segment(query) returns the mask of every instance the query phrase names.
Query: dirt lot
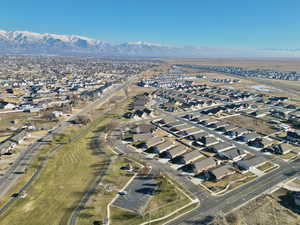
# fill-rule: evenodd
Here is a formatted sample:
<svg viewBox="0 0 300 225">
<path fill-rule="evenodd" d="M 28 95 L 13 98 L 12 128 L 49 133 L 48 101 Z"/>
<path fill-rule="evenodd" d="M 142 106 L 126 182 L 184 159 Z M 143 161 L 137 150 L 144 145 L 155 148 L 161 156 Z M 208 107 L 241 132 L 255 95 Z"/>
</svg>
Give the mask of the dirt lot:
<svg viewBox="0 0 300 225">
<path fill-rule="evenodd" d="M 282 70 L 287 71 L 300 71 L 300 60 L 298 59 L 272 59 L 264 58 L 266 59 L 235 58 L 215 58 L 207 59 L 203 58 L 201 59 L 177 59 L 179 60 L 174 59 L 166 60 L 170 63 L 196 64 L 203 65 L 229 66 L 236 66 L 246 68 L 257 69 L 255 68 L 266 69 Z"/>
<path fill-rule="evenodd" d="M 281 189 L 270 195 L 266 195 L 252 201 L 246 205 L 224 217 L 222 216 L 216 216 L 213 222 L 210 223 L 210 225 L 300 225 L 300 214 L 295 211 L 295 207 L 291 198 L 288 191 Z"/>
<path fill-rule="evenodd" d="M 276 130 L 269 124 L 267 122 L 260 119 L 244 116 L 231 116 L 233 117 L 224 118 L 224 120 L 234 125 L 245 128 L 257 131 L 258 132 L 265 134 L 270 134 L 276 132 Z"/>
</svg>

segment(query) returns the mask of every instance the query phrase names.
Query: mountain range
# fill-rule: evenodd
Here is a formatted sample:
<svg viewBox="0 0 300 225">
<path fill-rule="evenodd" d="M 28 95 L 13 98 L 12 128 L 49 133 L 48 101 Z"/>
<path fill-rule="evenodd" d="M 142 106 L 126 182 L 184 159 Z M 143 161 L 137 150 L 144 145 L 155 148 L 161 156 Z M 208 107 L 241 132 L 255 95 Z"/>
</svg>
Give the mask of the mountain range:
<svg viewBox="0 0 300 225">
<path fill-rule="evenodd" d="M 76 35 L 65 35 L 49 34 L 47 33 L 43 34 L 26 31 L 10 31 L 0 30 L 0 54 L 47 54 L 70 55 L 83 55 L 106 56 L 121 56 L 144 57 L 172 57 L 180 55 L 192 55 L 188 51 L 186 47 L 177 47 L 165 46 L 157 44 L 139 41 L 140 42 L 128 42 L 114 45 L 109 43 L 89 38 Z"/>
<path fill-rule="evenodd" d="M 186 46 L 182 47 L 161 45 L 159 44 L 145 42 L 141 41 L 137 42 L 128 42 L 120 44 L 114 44 L 76 35 L 63 35 L 44 33 L 46 34 L 37 33 L 26 31 L 12 31 L 0 30 L 0 54 L 33 54 L 68 55 L 97 56 L 120 57 L 299 57 L 300 53 L 299 49 L 291 51 L 292 50 L 284 50 L 264 49 L 260 50 L 254 49 L 239 49 L 216 47 L 202 47 Z"/>
</svg>

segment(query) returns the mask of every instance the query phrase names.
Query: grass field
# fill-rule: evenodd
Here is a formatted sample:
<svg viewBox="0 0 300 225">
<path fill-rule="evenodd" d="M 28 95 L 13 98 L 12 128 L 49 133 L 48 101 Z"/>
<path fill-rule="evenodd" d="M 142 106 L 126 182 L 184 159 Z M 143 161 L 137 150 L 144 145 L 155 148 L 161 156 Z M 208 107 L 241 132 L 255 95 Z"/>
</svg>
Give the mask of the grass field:
<svg viewBox="0 0 300 225">
<path fill-rule="evenodd" d="M 244 116 L 240 115 L 242 116 L 236 116 L 228 117 L 223 120 L 226 122 L 228 122 L 239 127 L 248 128 L 246 129 L 254 130 L 261 133 L 266 134 L 270 134 L 275 132 L 276 130 L 269 124 L 265 121 L 260 119 Z"/>
<path fill-rule="evenodd" d="M 269 225 L 273 224 L 282 225 L 299 225 L 300 215 L 293 211 L 292 205 L 286 206 L 291 200 L 288 194 L 284 189 L 281 189 L 270 195 L 266 195 L 252 201 L 238 210 L 233 213 L 232 215 L 235 219 L 230 222 L 224 223 L 220 223 L 220 225 L 258 225 L 256 224 L 265 225 Z"/>
<path fill-rule="evenodd" d="M 13 207 L 0 217 L 1 224 L 21 225 L 38 225 L 45 224 L 45 221 L 51 221 L 51 225 L 60 224 L 66 224 L 67 221 L 77 201 L 79 201 L 87 187 L 101 167 L 101 163 L 105 160 L 102 155 L 98 155 L 89 143 L 93 137 L 95 129 L 100 126 L 104 125 L 110 120 L 104 119 L 93 123 L 90 128 L 87 128 L 82 137 L 75 141 L 66 145 L 50 158 L 46 166 L 39 177 L 29 189 L 26 198 L 18 200 Z"/>
<path fill-rule="evenodd" d="M 103 178 L 101 182 L 101 187 L 100 185 L 96 188 L 96 192 L 92 195 L 90 199 L 86 205 L 85 209 L 81 211 L 78 220 L 77 224 L 80 225 L 93 224 L 94 221 L 103 221 L 107 216 L 107 209 L 106 211 L 107 206 L 110 202 L 116 195 L 118 191 L 124 186 L 133 175 L 134 173 L 120 170 L 121 167 L 130 164 L 136 168 L 140 167 L 132 161 L 122 157 L 116 157 L 113 161 L 106 174 Z M 109 186 L 112 188 L 105 188 Z"/>
</svg>

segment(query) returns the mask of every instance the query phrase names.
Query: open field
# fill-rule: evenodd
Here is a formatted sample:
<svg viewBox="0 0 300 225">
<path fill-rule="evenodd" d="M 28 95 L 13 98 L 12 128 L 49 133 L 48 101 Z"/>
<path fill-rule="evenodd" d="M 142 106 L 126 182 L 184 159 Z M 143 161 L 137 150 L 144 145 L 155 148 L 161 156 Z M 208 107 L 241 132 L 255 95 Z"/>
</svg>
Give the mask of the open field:
<svg viewBox="0 0 300 225">
<path fill-rule="evenodd" d="M 288 71 L 300 71 L 300 59 L 287 59 L 281 58 L 283 59 L 277 58 L 279 59 L 263 58 L 258 59 L 248 58 L 201 58 L 197 59 L 176 59 L 164 60 L 170 63 L 192 64 L 205 65 L 228 66 L 236 66 L 246 68 L 257 69 L 255 68 L 266 69 L 270 69 Z"/>
<path fill-rule="evenodd" d="M 125 158 L 118 157 L 113 159 L 112 163 L 108 170 L 106 175 L 103 178 L 101 184 L 96 189 L 94 194 L 92 195 L 85 208 L 80 212 L 77 223 L 78 225 L 93 224 L 94 221 L 103 221 L 107 216 L 107 209 L 106 211 L 107 206 L 111 201 L 117 194 L 118 190 L 120 190 L 128 181 L 133 175 L 133 172 L 121 171 L 120 168 L 129 164 L 138 169 L 138 165 L 131 161 Z"/>
<path fill-rule="evenodd" d="M 225 219 L 219 220 L 219 223 L 214 223 L 220 225 L 258 225 L 276 225 L 274 224 L 283 225 L 300 225 L 300 214 L 296 213 L 293 209 L 294 208 L 291 197 L 289 196 L 287 190 L 281 189 L 272 194 L 263 196 L 257 199 L 250 202 L 246 205 L 230 214 Z"/>
<path fill-rule="evenodd" d="M 224 118 L 224 121 L 228 122 L 234 125 L 252 130 L 265 134 L 267 134 L 267 135 L 275 132 L 276 130 L 269 124 L 266 121 L 256 118 L 249 117 L 240 115 L 241 116 L 235 116 Z"/>
<path fill-rule="evenodd" d="M 105 160 L 102 155 L 98 155 L 90 144 L 91 139 L 94 135 L 94 129 L 108 122 L 108 119 L 97 121 L 91 125 L 92 127 L 86 130 L 86 132 L 82 137 L 75 141 L 66 145 L 50 158 L 46 166 L 34 184 L 29 188 L 27 197 L 23 199 L 19 199 L 15 204 L 13 208 L 8 210 L 1 218 L 2 224 L 13 224 L 36 225 L 44 224 L 45 221 L 52 221 L 52 224 L 65 224 L 69 216 L 73 209 L 74 205 L 81 197 L 84 191 L 101 168 L 101 164 Z M 47 213 L 45 213 L 45 208 L 47 208 Z"/>
</svg>

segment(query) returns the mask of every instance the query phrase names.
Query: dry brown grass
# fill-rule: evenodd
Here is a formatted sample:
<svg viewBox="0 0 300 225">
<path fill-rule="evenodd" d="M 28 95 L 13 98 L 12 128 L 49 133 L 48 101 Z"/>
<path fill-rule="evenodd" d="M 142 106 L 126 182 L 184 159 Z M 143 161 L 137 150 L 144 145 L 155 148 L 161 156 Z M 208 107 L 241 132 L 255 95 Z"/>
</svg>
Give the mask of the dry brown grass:
<svg viewBox="0 0 300 225">
<path fill-rule="evenodd" d="M 244 116 L 231 116 L 233 117 L 224 118 L 224 120 L 228 122 L 237 126 L 245 128 L 259 132 L 265 134 L 270 134 L 275 132 L 276 130 L 269 124 L 267 122 L 257 118 L 255 118 Z"/>
</svg>

